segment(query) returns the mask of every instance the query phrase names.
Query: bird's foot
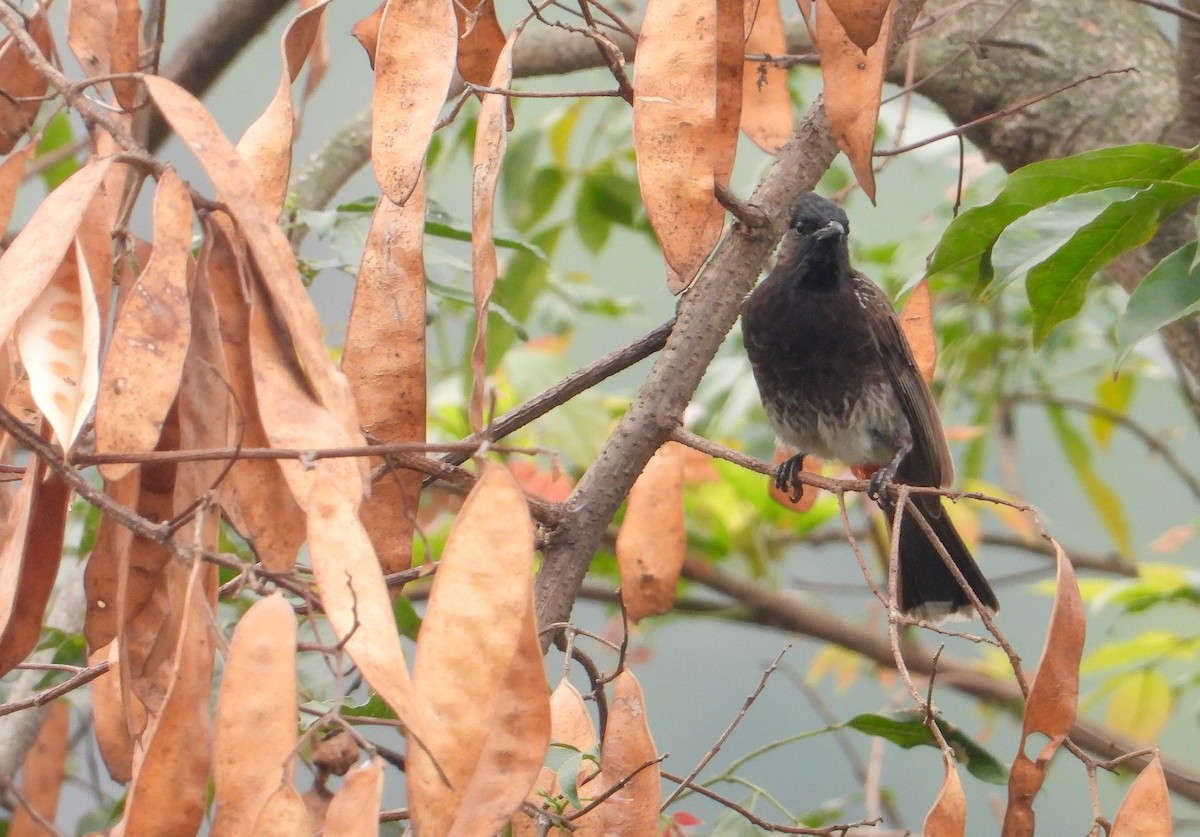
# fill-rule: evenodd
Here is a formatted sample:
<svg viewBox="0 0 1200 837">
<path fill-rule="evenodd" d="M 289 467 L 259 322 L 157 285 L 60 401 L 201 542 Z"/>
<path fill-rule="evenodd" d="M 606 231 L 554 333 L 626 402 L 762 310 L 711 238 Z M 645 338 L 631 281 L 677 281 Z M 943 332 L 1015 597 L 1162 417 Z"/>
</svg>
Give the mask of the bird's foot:
<svg viewBox="0 0 1200 837">
<path fill-rule="evenodd" d="M 878 504 L 882 499 L 887 497 L 889 487 L 893 481 L 895 474 L 895 469 L 889 468 L 882 468 L 874 472 L 869 479 L 867 491 L 867 496 Z"/>
<path fill-rule="evenodd" d="M 802 471 L 805 454 L 801 453 L 789 458 L 780 464 L 776 471 L 774 481 L 776 488 L 788 495 L 792 503 L 798 503 L 803 493 L 804 483 L 797 478 Z"/>
</svg>

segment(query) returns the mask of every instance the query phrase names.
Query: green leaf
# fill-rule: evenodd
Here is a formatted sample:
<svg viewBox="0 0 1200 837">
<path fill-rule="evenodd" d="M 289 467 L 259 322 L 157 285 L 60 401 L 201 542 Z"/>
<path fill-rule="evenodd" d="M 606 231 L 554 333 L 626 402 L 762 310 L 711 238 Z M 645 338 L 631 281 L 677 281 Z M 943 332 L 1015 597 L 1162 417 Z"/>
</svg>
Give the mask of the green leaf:
<svg viewBox="0 0 1200 837">
<path fill-rule="evenodd" d="M 1095 389 L 1095 395 L 1098 405 L 1117 414 L 1123 414 L 1131 402 L 1137 380 L 1132 374 L 1123 376 L 1107 376 L 1100 380 Z M 1108 449 L 1115 426 L 1114 421 L 1095 413 L 1089 415 L 1088 422 L 1089 429 L 1098 446 L 1102 449 Z"/>
<path fill-rule="evenodd" d="M 989 281 L 992 274 L 990 255 L 993 244 L 1007 226 L 1030 211 L 1067 196 L 1117 185 L 1124 181 L 1168 180 L 1194 160 L 1190 153 L 1173 147 L 1149 144 L 1137 144 L 1102 149 L 1066 158 L 1035 163 L 1018 170 L 1009 176 L 1000 194 L 988 205 L 967 210 L 952 222 L 944 234 L 929 269 L 931 275 L 944 274 Z"/>
<path fill-rule="evenodd" d="M 403 595 L 397 595 L 393 603 L 393 615 L 400 633 L 409 640 L 416 641 L 422 622 L 420 615 L 416 612 L 409 598 Z"/>
<path fill-rule="evenodd" d="M 1148 273 L 1130 296 L 1128 303 L 1116 326 L 1118 350 L 1116 365 L 1119 368 L 1135 345 L 1171 322 L 1200 310 L 1200 267 L 1196 266 L 1197 242 L 1193 240 L 1166 257 Z"/>
<path fill-rule="evenodd" d="M 1032 211 L 1017 219 L 1003 230 L 995 242 L 992 251 L 993 279 L 984 292 L 984 296 L 993 296 L 1014 281 L 1023 280 L 1032 269 L 1046 261 L 1080 232 L 1082 228 L 1094 221 L 1113 204 L 1133 198 L 1140 190 L 1130 187 L 1112 187 L 1068 196 Z"/>
<path fill-rule="evenodd" d="M 1109 669 L 1132 665 L 1142 666 L 1158 663 L 1167 659 L 1194 660 L 1200 647 L 1200 637 L 1185 637 L 1167 630 L 1149 630 L 1129 639 L 1106 643 L 1085 658 L 1080 667 L 1080 674 L 1090 674 Z"/>
<path fill-rule="evenodd" d="M 932 732 L 926 725 L 922 716 L 909 714 L 891 717 L 869 713 L 859 715 L 845 722 L 844 726 L 872 736 L 883 738 L 907 750 L 917 746 L 939 747 Z M 969 772 L 982 781 L 1002 785 L 1007 782 L 1007 771 L 1001 762 L 957 728 L 943 720 L 936 720 L 943 736 L 954 751 L 958 761 L 966 766 Z"/>
<path fill-rule="evenodd" d="M 1090 447 L 1082 436 L 1067 420 L 1064 410 L 1057 406 L 1051 406 L 1046 408 L 1053 428 L 1058 437 L 1068 461 L 1102 523 L 1112 539 L 1119 553 L 1126 556 L 1132 554 L 1130 529 L 1119 496 L 1099 475 L 1093 467 Z"/>
<path fill-rule="evenodd" d="M 36 159 L 69 146 L 74 142 L 72 127 L 65 110 L 59 110 L 43 129 L 42 137 L 35 152 Z M 41 170 L 41 177 L 48 191 L 52 191 L 74 173 L 80 167 L 74 156 L 68 156 Z"/>
<path fill-rule="evenodd" d="M 612 229 L 612 220 L 602 208 L 603 200 L 598 184 L 593 179 L 585 179 L 580 185 L 576 198 L 574 212 L 577 233 L 583 245 L 594 254 L 602 249 L 607 242 Z"/>
<path fill-rule="evenodd" d="M 1164 181 L 1154 183 L 1131 198 L 1112 205 L 1093 222 L 1087 225 L 1055 254 L 1030 272 L 1026 282 L 1026 289 L 1034 314 L 1034 340 L 1039 345 L 1044 342 L 1055 325 L 1077 314 L 1082 307 L 1087 286 L 1095 274 L 1121 253 L 1144 244 L 1153 236 L 1161 220 L 1196 194 L 1196 189 L 1186 184 Z"/>
<path fill-rule="evenodd" d="M 1106 716 L 1106 723 L 1110 728 L 1123 733 L 1139 741 L 1154 742 L 1171 716 L 1174 703 L 1174 696 L 1170 685 L 1164 676 L 1154 669 L 1142 669 L 1114 678 Z"/>
</svg>

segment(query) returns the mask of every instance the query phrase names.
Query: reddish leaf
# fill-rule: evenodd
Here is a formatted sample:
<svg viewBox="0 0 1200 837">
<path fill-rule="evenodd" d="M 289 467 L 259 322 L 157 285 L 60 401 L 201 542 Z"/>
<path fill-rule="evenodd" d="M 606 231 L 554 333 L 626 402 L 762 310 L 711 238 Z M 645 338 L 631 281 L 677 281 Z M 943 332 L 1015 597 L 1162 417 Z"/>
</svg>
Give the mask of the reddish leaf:
<svg viewBox="0 0 1200 837">
<path fill-rule="evenodd" d="M 8 154 L 26 133 L 36 118 L 42 104 L 41 100 L 48 88 L 48 83 L 32 66 L 10 34 L 0 41 L 0 155 Z M 26 29 L 37 45 L 43 57 L 49 58 L 53 50 L 52 38 L 45 7 L 38 6 L 36 13 L 26 19 Z"/>
<path fill-rule="evenodd" d="M 827 6 L 837 18 L 850 40 L 864 53 L 880 39 L 883 22 L 888 12 L 891 0 L 827 0 Z"/>
</svg>

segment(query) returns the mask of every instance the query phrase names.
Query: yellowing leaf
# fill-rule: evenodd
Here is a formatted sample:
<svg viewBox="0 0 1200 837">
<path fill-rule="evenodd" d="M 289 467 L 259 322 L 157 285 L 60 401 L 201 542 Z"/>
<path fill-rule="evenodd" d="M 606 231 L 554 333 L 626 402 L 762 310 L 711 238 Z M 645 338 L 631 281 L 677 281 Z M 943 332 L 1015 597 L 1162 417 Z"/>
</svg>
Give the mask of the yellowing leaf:
<svg viewBox="0 0 1200 837">
<path fill-rule="evenodd" d="M 1156 740 L 1170 717 L 1174 708 L 1174 696 L 1170 685 L 1164 676 L 1154 669 L 1143 669 L 1120 676 L 1110 694 L 1105 724 L 1110 728 L 1141 742 L 1152 742 Z"/>
<path fill-rule="evenodd" d="M 638 161 L 638 177 L 645 210 L 659 240 L 666 262 L 669 289 L 677 294 L 690 283 L 715 246 L 723 228 L 724 214 L 713 193 L 719 169 L 714 157 L 716 121 L 717 11 L 716 0 L 649 0 L 636 51 L 633 115 L 633 138 Z"/>
<path fill-rule="evenodd" d="M 676 589 L 686 552 L 686 530 L 683 505 L 683 451 L 678 442 L 667 442 L 650 459 L 630 490 L 626 514 L 616 539 L 616 551 L 620 570 L 622 600 L 629 618 L 636 623 L 644 617 L 669 612 L 674 602 Z"/>
</svg>

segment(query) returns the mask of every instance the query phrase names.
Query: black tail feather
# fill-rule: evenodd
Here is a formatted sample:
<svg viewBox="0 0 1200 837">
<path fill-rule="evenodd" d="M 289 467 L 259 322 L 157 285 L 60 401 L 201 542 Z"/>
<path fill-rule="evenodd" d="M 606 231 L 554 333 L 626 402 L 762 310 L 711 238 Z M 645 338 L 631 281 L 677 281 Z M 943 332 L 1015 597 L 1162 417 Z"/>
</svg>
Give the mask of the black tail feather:
<svg viewBox="0 0 1200 837">
<path fill-rule="evenodd" d="M 899 533 L 898 602 L 901 612 L 921 618 L 936 620 L 955 613 L 971 616 L 976 612 L 973 604 L 914 515 L 909 510 L 902 518 Z M 942 545 L 972 591 L 984 606 L 995 613 L 1000 607 L 994 592 L 940 503 L 936 508 L 939 514 L 925 514 L 930 529 Z M 927 501 L 921 505 L 933 505 Z"/>
</svg>

